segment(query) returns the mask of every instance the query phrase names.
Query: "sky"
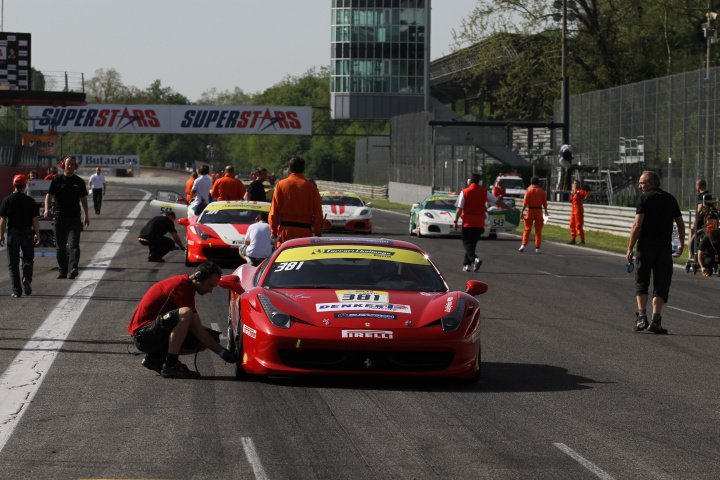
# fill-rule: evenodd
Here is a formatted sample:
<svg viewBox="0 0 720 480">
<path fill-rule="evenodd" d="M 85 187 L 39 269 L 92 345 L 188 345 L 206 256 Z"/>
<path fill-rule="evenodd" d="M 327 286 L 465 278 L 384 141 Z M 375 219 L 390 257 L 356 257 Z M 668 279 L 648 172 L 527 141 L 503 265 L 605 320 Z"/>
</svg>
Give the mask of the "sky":
<svg viewBox="0 0 720 480">
<path fill-rule="evenodd" d="M 289 76 L 300 76 L 311 68 L 330 65 L 330 22 L 331 0 L 2 0 L 2 19 L 3 31 L 32 34 L 31 65 L 42 72 L 78 72 L 90 79 L 98 69 L 116 69 L 125 85 L 145 89 L 155 80 L 194 101 L 211 88 L 221 91 L 238 87 L 247 93 L 260 92 Z M 457 29 L 476 4 L 476 0 L 433 0 L 432 5 L 432 32 L 431 55 L 432 60 L 452 52 L 452 30 Z"/>
</svg>

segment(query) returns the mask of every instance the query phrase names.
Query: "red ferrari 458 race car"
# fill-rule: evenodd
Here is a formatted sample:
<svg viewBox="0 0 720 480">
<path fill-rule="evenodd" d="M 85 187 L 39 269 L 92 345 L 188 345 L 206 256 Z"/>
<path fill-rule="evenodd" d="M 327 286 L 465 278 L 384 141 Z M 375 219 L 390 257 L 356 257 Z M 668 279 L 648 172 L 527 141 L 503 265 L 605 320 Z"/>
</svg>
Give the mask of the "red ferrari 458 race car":
<svg viewBox="0 0 720 480">
<path fill-rule="evenodd" d="M 445 280 L 425 252 L 411 243 L 385 239 L 331 238 L 321 237 L 297 239 L 285 242 L 271 257 L 257 267 L 242 265 L 231 275 L 224 275 L 220 285 L 230 290 L 228 349 L 236 351 L 241 359 L 236 370 L 237 378 L 253 375 L 281 375 L 336 374 L 432 376 L 476 380 L 480 372 L 480 307 L 475 296 L 486 292 L 487 284 L 473 280 L 467 281 L 465 292 L 450 291 Z"/>
</svg>

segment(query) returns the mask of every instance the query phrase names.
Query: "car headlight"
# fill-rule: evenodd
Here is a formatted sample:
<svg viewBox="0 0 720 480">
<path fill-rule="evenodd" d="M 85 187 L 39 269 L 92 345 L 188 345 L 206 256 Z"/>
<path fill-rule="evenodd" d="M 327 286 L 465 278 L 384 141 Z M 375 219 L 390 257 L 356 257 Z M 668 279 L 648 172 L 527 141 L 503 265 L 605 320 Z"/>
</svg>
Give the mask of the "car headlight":
<svg viewBox="0 0 720 480">
<path fill-rule="evenodd" d="M 281 311 L 274 306 L 267 295 L 259 294 L 258 298 L 264 310 L 266 315 L 272 324 L 280 328 L 290 328 L 291 324 L 291 315 Z"/>
<path fill-rule="evenodd" d="M 463 299 L 459 299 L 457 304 L 453 312 L 452 312 L 446 316 L 441 318 L 441 327 L 444 332 L 450 332 L 458 329 L 465 315 L 466 309 L 466 301 Z"/>
<path fill-rule="evenodd" d="M 434 219 L 435 218 L 432 213 L 428 212 L 423 212 L 423 214 L 427 217 L 431 219 Z"/>
<path fill-rule="evenodd" d="M 368 215 L 369 213 L 369 209 L 364 209 L 360 211 L 359 215 L 361 216 Z"/>
</svg>

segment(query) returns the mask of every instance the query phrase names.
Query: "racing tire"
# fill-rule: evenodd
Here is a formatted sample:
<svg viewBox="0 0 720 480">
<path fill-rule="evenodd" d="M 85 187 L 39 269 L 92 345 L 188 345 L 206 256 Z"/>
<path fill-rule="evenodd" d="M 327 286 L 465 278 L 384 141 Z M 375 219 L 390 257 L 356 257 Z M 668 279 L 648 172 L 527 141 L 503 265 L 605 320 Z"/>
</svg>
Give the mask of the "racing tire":
<svg viewBox="0 0 720 480">
<path fill-rule="evenodd" d="M 190 263 L 188 256 L 188 252 L 186 248 L 185 253 L 185 265 L 189 267 L 197 266 L 198 264 L 199 263 L 191 262 Z"/>
<path fill-rule="evenodd" d="M 236 355 L 238 360 L 235 366 L 235 378 L 238 380 L 242 380 L 246 381 L 254 379 L 254 377 L 245 371 L 242 365 L 243 358 L 242 335 L 242 328 L 239 324 L 240 329 L 238 334 L 233 340 L 234 347 L 234 351 Z M 229 330 L 232 332 L 232 329 Z"/>
<path fill-rule="evenodd" d="M 689 262 L 687 263 L 686 263 L 685 267 L 686 273 L 689 273 L 690 271 L 691 266 Z"/>
<path fill-rule="evenodd" d="M 498 237 L 497 233 L 490 233 L 487 239 L 496 240 Z"/>
<path fill-rule="evenodd" d="M 410 236 L 416 235 L 415 234 L 415 228 L 416 228 L 414 223 L 410 222 L 409 225 L 409 232 L 408 232 Z"/>
<path fill-rule="evenodd" d="M 478 369 L 476 373 L 469 377 L 460 380 L 460 383 L 467 386 L 471 386 L 476 384 L 480 381 L 481 377 L 482 366 L 481 355 L 481 346 L 478 349 L 478 358 L 477 356 Z"/>
</svg>

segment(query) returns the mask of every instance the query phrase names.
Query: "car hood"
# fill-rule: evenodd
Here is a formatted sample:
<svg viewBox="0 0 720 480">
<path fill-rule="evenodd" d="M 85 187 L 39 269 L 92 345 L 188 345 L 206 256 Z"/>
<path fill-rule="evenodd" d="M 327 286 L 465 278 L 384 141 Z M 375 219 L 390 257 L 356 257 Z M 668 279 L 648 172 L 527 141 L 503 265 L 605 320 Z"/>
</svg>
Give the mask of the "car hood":
<svg viewBox="0 0 720 480">
<path fill-rule="evenodd" d="M 358 216 L 363 209 L 371 210 L 365 206 L 360 207 L 356 206 L 332 205 L 323 205 L 322 208 L 323 214 L 330 218 L 348 218 Z"/>
<path fill-rule="evenodd" d="M 235 224 L 207 223 L 201 225 L 206 229 L 210 229 L 219 238 L 225 243 L 229 245 L 239 245 L 244 241 L 245 235 L 249 226 L 248 224 Z"/>
<path fill-rule="evenodd" d="M 412 328 L 425 326 L 451 313 L 457 307 L 460 292 L 417 292 L 374 290 L 340 289 L 280 289 L 274 290 L 257 288 L 249 292 L 251 305 L 255 310 L 263 312 L 263 308 L 257 298 L 258 293 L 267 295 L 274 307 L 304 322 L 318 327 L 339 328 L 360 328 L 372 326 L 374 328 Z M 367 298 L 381 301 L 368 301 Z"/>
<path fill-rule="evenodd" d="M 427 221 L 431 221 L 437 223 L 441 223 L 452 224 L 454 220 L 455 216 L 455 211 L 442 210 L 424 209 L 420 210 L 419 219 Z M 433 216 L 432 220 L 424 215 L 426 212 L 431 213 Z"/>
</svg>

